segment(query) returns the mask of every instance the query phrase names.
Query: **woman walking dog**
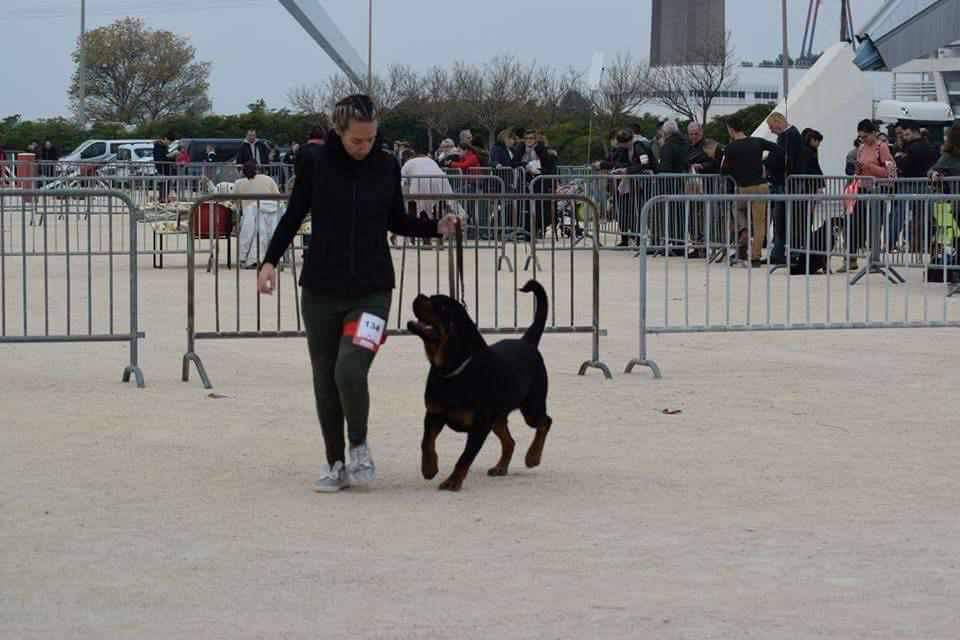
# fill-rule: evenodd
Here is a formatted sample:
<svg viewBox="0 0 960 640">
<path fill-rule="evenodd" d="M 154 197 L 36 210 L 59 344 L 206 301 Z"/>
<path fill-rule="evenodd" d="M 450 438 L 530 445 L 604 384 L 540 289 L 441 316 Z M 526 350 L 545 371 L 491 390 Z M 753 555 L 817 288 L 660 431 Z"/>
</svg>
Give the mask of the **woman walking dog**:
<svg viewBox="0 0 960 640">
<path fill-rule="evenodd" d="M 452 234 L 458 219 L 450 214 L 439 221 L 419 219 L 406 215 L 399 167 L 395 160 L 380 149 L 375 109 L 370 97 L 354 94 L 337 103 L 333 116 L 334 128 L 309 171 L 298 171 L 288 206 L 271 241 L 258 277 L 259 292 L 271 295 L 277 284 L 276 265 L 285 253 L 308 211 L 312 211 L 314 236 L 301 273 L 302 309 L 313 375 L 316 406 L 325 443 L 327 464 L 314 488 L 321 492 L 336 492 L 354 483 L 361 484 L 374 480 L 375 468 L 366 439 L 369 410 L 368 371 L 383 340 L 396 277 L 387 241 L 387 233 L 424 238 Z M 350 462 L 345 461 L 344 419 L 347 424 L 350 447 Z"/>
</svg>

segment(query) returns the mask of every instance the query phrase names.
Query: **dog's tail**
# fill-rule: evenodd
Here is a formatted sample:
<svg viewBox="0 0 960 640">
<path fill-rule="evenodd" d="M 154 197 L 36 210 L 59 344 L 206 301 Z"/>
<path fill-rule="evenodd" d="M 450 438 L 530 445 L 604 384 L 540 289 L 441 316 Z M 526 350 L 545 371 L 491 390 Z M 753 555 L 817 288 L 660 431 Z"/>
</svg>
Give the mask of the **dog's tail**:
<svg viewBox="0 0 960 640">
<path fill-rule="evenodd" d="M 544 331 L 548 315 L 548 308 L 549 304 L 546 292 L 541 284 L 535 280 L 529 280 L 520 290 L 520 291 L 534 294 L 535 302 L 535 309 L 534 320 L 521 339 L 535 346 L 538 346 Z"/>
</svg>

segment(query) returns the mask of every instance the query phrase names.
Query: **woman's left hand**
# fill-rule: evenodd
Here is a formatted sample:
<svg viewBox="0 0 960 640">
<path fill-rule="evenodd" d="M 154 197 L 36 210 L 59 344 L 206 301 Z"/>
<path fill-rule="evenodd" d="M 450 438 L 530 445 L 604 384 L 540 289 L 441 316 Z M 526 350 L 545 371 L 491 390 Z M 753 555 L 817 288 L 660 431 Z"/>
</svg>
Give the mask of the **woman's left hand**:
<svg viewBox="0 0 960 640">
<path fill-rule="evenodd" d="M 457 224 L 461 222 L 461 218 L 459 216 L 452 214 L 446 214 L 438 223 L 438 231 L 443 237 L 447 237 L 455 233 Z"/>
</svg>

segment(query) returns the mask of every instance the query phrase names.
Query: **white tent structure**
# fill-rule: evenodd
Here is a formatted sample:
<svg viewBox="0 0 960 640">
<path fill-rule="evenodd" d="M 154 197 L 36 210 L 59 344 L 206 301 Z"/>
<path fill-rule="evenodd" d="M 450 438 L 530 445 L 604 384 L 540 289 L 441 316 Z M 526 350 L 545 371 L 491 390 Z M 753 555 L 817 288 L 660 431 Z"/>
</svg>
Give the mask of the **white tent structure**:
<svg viewBox="0 0 960 640">
<path fill-rule="evenodd" d="M 857 132 L 857 123 L 862 119 L 872 117 L 874 100 L 873 87 L 866 74 L 854 65 L 854 49 L 850 43 L 840 42 L 827 49 L 815 64 L 791 90 L 786 105 L 782 99 L 776 106 L 776 110 L 786 115 L 788 121 L 799 129 L 810 127 L 819 130 L 824 136 L 819 152 L 821 167 L 826 175 L 843 175 L 845 159 Z M 764 122 L 752 135 L 772 140 L 777 139 Z"/>
</svg>

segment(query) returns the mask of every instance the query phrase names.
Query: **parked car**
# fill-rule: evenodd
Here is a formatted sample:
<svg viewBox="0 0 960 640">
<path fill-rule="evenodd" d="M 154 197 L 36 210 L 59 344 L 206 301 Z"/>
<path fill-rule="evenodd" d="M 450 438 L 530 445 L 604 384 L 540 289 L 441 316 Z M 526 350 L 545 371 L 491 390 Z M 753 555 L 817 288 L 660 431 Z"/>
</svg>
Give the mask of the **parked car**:
<svg viewBox="0 0 960 640">
<path fill-rule="evenodd" d="M 189 138 L 172 141 L 169 148 L 171 154 L 177 154 L 182 146 L 188 146 L 191 163 L 198 163 L 207 162 L 207 147 L 212 146 L 215 153 L 215 161 L 219 163 L 230 163 L 234 161 L 244 141 L 242 138 Z M 261 139 L 268 147 L 272 147 L 271 141 Z"/>
<path fill-rule="evenodd" d="M 75 176 L 80 175 L 95 175 L 102 164 L 110 161 L 116 157 L 121 147 L 130 144 L 152 144 L 152 140 L 134 139 L 115 139 L 111 140 L 93 139 L 82 143 L 70 153 L 60 158 L 57 175 Z"/>
<path fill-rule="evenodd" d="M 157 174 L 153 160 L 153 143 L 134 143 L 120 146 L 114 158 L 98 171 L 99 175 L 125 177 L 148 176 Z"/>
</svg>

